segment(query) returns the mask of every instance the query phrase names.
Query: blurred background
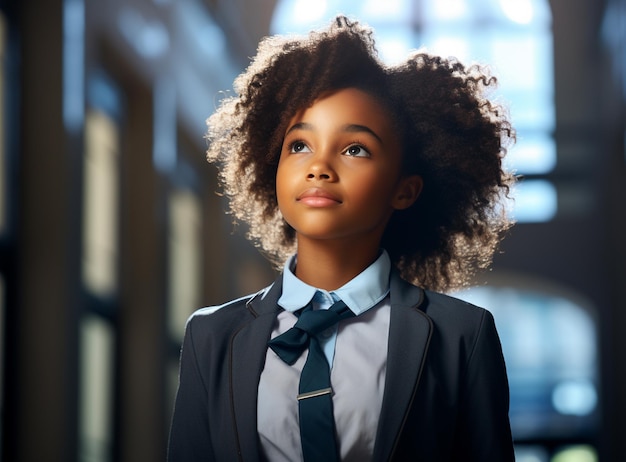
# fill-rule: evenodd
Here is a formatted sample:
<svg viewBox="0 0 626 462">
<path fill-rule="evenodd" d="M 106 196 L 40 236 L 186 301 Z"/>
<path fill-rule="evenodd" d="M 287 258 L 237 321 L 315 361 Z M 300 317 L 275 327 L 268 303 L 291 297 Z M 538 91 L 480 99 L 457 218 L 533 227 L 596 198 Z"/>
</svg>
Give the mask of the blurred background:
<svg viewBox="0 0 626 462">
<path fill-rule="evenodd" d="M 164 461 L 170 415 L 177 383 L 178 355 L 186 318 L 198 307 L 215 304 L 258 290 L 275 278 L 274 271 L 245 239 L 245 228 L 232 224 L 216 181 L 216 169 L 205 162 L 205 121 L 253 56 L 259 39 L 271 33 L 299 33 L 323 23 L 340 10 L 375 27 L 380 53 L 391 64 L 416 47 L 463 60 L 489 63 L 501 82 L 496 96 L 509 106 L 519 139 L 506 162 L 525 178 L 516 191 L 513 212 L 519 222 L 502 246 L 491 271 L 477 278 L 475 287 L 457 294 L 494 312 L 508 366 L 511 389 L 511 419 L 519 462 L 626 461 L 626 2 L 622 0 L 20 0 L 0 0 L 0 444 L 2 461 Z"/>
</svg>

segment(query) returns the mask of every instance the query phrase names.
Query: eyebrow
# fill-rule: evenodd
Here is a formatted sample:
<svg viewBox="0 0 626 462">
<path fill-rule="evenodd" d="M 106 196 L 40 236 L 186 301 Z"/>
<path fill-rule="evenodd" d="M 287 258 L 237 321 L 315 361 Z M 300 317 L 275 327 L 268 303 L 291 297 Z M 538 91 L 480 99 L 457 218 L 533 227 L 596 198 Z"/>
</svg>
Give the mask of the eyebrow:
<svg viewBox="0 0 626 462">
<path fill-rule="evenodd" d="M 366 126 L 357 124 L 347 124 L 340 129 L 344 132 L 353 133 L 359 133 L 363 132 L 368 133 L 377 139 L 381 143 L 379 144 L 384 144 L 383 141 L 373 130 Z M 300 122 L 295 124 L 287 130 L 286 135 L 287 135 L 293 131 L 298 130 L 315 131 L 314 125 L 309 123 L 304 122 Z"/>
</svg>

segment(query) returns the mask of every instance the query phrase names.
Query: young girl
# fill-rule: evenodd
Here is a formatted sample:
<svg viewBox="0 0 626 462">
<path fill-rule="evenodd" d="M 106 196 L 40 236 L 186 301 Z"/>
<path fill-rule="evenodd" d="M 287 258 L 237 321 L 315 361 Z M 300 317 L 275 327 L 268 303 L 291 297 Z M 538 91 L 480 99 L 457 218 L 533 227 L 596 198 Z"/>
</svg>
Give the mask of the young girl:
<svg viewBox="0 0 626 462">
<path fill-rule="evenodd" d="M 510 226 L 502 201 L 514 179 L 501 168 L 506 145 L 514 135 L 502 109 L 484 97 L 496 80 L 483 69 L 419 52 L 402 64 L 389 68 L 378 60 L 370 29 L 338 16 L 328 28 L 301 38 L 265 38 L 251 66 L 234 82 L 237 96 L 226 100 L 209 120 L 209 160 L 222 162 L 221 176 L 234 215 L 249 224 L 249 235 L 283 271 L 271 286 L 254 295 L 196 312 L 189 320 L 182 349 L 180 379 L 169 444 L 169 461 L 385 461 L 389 460 L 505 462 L 514 459 L 508 412 L 508 384 L 498 336 L 490 312 L 439 293 L 466 285 L 476 270 L 488 265 L 504 230 Z"/>
</svg>

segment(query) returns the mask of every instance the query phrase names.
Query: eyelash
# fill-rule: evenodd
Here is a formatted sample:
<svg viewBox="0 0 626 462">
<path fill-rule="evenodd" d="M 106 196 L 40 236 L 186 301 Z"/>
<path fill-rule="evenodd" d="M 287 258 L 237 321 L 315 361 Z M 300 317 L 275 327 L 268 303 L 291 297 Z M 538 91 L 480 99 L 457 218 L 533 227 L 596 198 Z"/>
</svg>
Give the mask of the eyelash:
<svg viewBox="0 0 626 462">
<path fill-rule="evenodd" d="M 290 153 L 298 153 L 303 151 L 295 151 L 294 149 L 296 145 L 301 144 L 310 149 L 307 144 L 307 143 L 301 140 L 296 140 L 290 143 L 289 142 L 288 148 Z"/>
<path fill-rule="evenodd" d="M 358 141 L 353 141 L 347 145 L 347 147 L 342 150 L 341 153 L 350 157 L 367 157 L 371 156 L 371 152 L 369 148 L 365 144 Z M 299 140 L 295 140 L 287 145 L 290 153 L 299 153 L 303 150 L 295 151 L 295 146 L 301 144 L 310 150 L 311 149 L 305 141 Z M 348 151 L 353 148 L 359 148 L 367 153 L 367 156 L 363 156 L 353 155 L 348 154 Z"/>
<path fill-rule="evenodd" d="M 350 156 L 351 157 L 367 157 L 371 156 L 371 152 L 368 147 L 363 144 L 364 143 L 355 142 L 350 144 L 347 148 L 342 151 L 345 154 Z M 367 154 L 366 156 L 362 156 L 354 155 L 347 154 L 348 151 L 352 149 L 353 148 L 360 148 L 361 150 L 366 152 Z"/>
</svg>

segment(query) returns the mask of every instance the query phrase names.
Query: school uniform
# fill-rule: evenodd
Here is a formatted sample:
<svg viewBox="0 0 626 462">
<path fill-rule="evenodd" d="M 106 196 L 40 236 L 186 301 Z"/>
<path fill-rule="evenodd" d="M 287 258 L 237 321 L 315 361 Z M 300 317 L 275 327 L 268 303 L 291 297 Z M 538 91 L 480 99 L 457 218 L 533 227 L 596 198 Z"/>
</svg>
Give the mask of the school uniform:
<svg viewBox="0 0 626 462">
<path fill-rule="evenodd" d="M 349 291 L 344 292 L 345 298 L 366 310 L 333 331 L 325 352 L 330 364 L 348 364 L 353 353 L 341 343 L 360 322 L 369 323 L 372 329 L 384 330 L 376 341 L 387 343 L 386 356 L 372 358 L 373 364 L 382 363 L 372 374 L 373 386 L 359 386 L 367 380 L 367 373 L 350 383 L 352 373 L 341 373 L 342 365 L 330 375 L 341 386 L 333 400 L 350 395 L 351 386 L 358 396 L 371 397 L 361 403 L 369 412 L 353 414 L 343 401 L 335 404 L 338 438 L 344 460 L 368 460 L 362 454 L 371 454 L 372 461 L 454 461 L 505 462 L 515 460 L 508 416 L 509 398 L 507 377 L 499 340 L 491 314 L 487 311 L 451 297 L 419 288 L 403 280 L 395 270 L 390 270 L 387 255 L 383 252 L 377 263 L 378 279 L 381 271 L 386 281 L 384 292 L 372 292 L 371 301 L 352 300 Z M 200 310 L 191 317 L 187 325 L 181 356 L 180 382 L 171 428 L 168 455 L 169 462 L 218 461 L 259 461 L 268 460 L 298 460 L 297 412 L 283 386 L 290 388 L 295 381 L 267 347 L 269 340 L 289 327 L 289 314 L 298 304 L 291 295 L 306 292 L 303 287 L 294 288 L 288 263 L 283 274 L 268 288 L 254 295 L 233 301 L 223 306 Z M 297 372 L 302 366 L 302 359 L 294 366 Z M 377 421 L 371 418 L 372 412 L 379 415 Z"/>
</svg>

